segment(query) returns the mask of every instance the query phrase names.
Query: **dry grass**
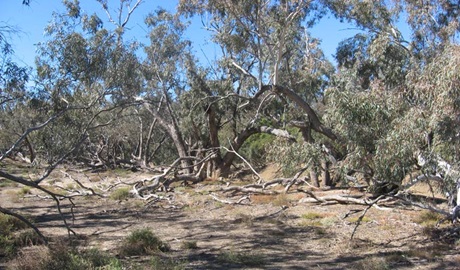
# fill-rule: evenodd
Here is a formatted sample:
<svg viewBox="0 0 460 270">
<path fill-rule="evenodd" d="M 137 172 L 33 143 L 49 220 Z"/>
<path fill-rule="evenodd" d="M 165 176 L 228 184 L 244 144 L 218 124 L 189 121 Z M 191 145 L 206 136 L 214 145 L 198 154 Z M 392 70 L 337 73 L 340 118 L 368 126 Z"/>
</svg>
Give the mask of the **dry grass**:
<svg viewBox="0 0 460 270">
<path fill-rule="evenodd" d="M 255 194 L 251 196 L 251 202 L 254 204 L 266 204 L 270 203 L 275 200 L 276 195 L 271 195 L 259 194 Z"/>
<path fill-rule="evenodd" d="M 387 262 L 385 258 L 373 257 L 368 257 L 364 259 L 357 262 L 353 264 L 353 269 L 360 270 L 389 270 L 391 269 L 391 265 Z"/>
<path fill-rule="evenodd" d="M 359 221 L 362 223 L 366 223 L 374 221 L 372 219 L 366 216 L 362 217 L 361 219 L 361 221 L 359 216 L 355 217 L 353 217 L 346 219 L 351 223 L 357 223 Z"/>
<path fill-rule="evenodd" d="M 244 226 L 248 227 L 252 227 L 254 224 L 254 220 L 253 216 L 248 214 L 243 213 L 240 213 L 236 214 L 236 219 L 235 217 L 234 223 L 246 225 Z"/>
<path fill-rule="evenodd" d="M 220 262 L 228 264 L 235 264 L 248 267 L 260 267 L 264 265 L 265 263 L 265 259 L 263 255 L 253 252 L 255 251 L 247 252 L 238 252 L 231 250 L 227 251 L 225 251 L 219 254 L 218 259 Z"/>
<path fill-rule="evenodd" d="M 16 193 L 20 196 L 24 196 L 30 194 L 31 194 L 31 187 L 25 186 L 24 186 Z"/>
<path fill-rule="evenodd" d="M 419 215 L 414 218 L 414 222 L 427 227 L 431 227 L 435 226 L 438 221 L 443 218 L 440 214 L 430 211 L 426 210 L 425 211 L 421 211 Z"/>
<path fill-rule="evenodd" d="M 288 206 L 290 201 L 289 200 L 287 195 L 283 193 L 279 193 L 281 194 L 276 195 L 272 203 L 275 206 Z"/>
<path fill-rule="evenodd" d="M 326 216 L 324 215 L 326 214 L 314 212 L 308 212 L 306 213 L 301 215 L 301 218 L 309 220 L 320 219 Z"/>
</svg>

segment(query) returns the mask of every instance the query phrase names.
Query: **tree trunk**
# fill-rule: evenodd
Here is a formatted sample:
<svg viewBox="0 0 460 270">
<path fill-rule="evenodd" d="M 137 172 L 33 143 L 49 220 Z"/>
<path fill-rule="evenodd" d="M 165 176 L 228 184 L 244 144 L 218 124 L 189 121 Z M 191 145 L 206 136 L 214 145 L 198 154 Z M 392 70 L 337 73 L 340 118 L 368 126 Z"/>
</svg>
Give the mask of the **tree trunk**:
<svg viewBox="0 0 460 270">
<path fill-rule="evenodd" d="M 214 149 L 216 149 L 216 156 L 210 161 L 211 163 L 211 169 L 215 169 L 220 167 L 222 163 L 222 157 L 220 151 L 218 150 L 220 147 L 220 143 L 218 135 L 219 127 L 219 123 L 217 120 L 217 116 L 213 105 L 210 105 L 207 111 L 206 112 L 208 116 L 209 134 L 211 146 Z"/>
<path fill-rule="evenodd" d="M 325 160 L 323 160 L 321 161 L 322 173 L 322 186 L 325 187 L 329 187 L 332 185 L 329 171 L 329 167 L 330 163 Z"/>
<path fill-rule="evenodd" d="M 155 118 L 150 126 L 148 134 L 146 139 L 144 152 L 143 163 L 144 166 L 148 167 L 148 163 L 150 162 L 149 157 L 150 159 L 150 146 L 153 132 L 157 119 Z"/>
<path fill-rule="evenodd" d="M 158 122 L 164 129 L 172 139 L 177 151 L 180 158 L 186 157 L 188 156 L 186 147 L 181 133 L 175 120 L 174 119 L 170 122 L 168 122 L 159 114 L 158 110 L 152 110 L 149 103 L 143 102 L 144 106 L 158 121 Z M 181 163 L 183 167 L 187 173 L 191 173 L 193 168 L 192 167 L 192 162 L 188 159 L 182 159 Z"/>
<path fill-rule="evenodd" d="M 458 207 L 460 204 L 460 180 L 457 180 L 456 186 L 457 190 L 457 199 L 456 201 Z"/>
<path fill-rule="evenodd" d="M 35 152 L 33 146 L 28 138 L 28 136 L 25 136 L 24 141 L 26 144 L 28 148 L 30 156 L 30 162 L 33 163 L 35 159 Z"/>
<path fill-rule="evenodd" d="M 320 187 L 320 186 L 317 173 L 316 173 L 313 168 L 311 171 L 310 169 L 310 176 L 311 184 L 316 187 Z"/>
</svg>

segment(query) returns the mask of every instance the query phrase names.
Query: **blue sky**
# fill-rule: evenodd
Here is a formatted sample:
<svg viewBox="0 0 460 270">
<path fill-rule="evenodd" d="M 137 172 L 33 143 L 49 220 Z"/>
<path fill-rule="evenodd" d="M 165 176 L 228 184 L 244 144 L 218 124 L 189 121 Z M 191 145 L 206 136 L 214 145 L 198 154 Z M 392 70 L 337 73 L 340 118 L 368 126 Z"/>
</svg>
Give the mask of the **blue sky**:
<svg viewBox="0 0 460 270">
<path fill-rule="evenodd" d="M 21 31 L 16 35 L 12 35 L 10 40 L 15 51 L 15 61 L 29 66 L 33 66 L 35 56 L 36 44 L 45 40 L 44 34 L 44 29 L 48 23 L 52 18 L 52 13 L 62 11 L 64 7 L 59 0 L 32 0 L 30 6 L 23 6 L 21 0 L 0 0 L 1 4 L 0 15 L 0 24 L 3 25 L 7 24 L 16 27 Z M 326 17 L 314 28 L 309 30 L 312 36 L 322 40 L 322 47 L 327 57 L 332 61 L 335 50 L 339 42 L 346 38 L 353 36 L 357 31 L 352 29 L 350 25 L 339 23 L 336 19 Z M 140 40 L 144 39 L 147 33 L 143 24 L 143 20 L 148 13 L 155 10 L 159 6 L 171 11 L 175 10 L 177 0 L 145 0 L 143 4 L 134 12 L 128 25 L 130 32 L 135 38 Z M 199 59 L 205 62 L 205 55 L 212 60 L 214 55 L 218 52 L 218 48 L 212 45 L 207 34 L 201 28 L 201 23 L 199 19 L 195 19 L 192 23 L 187 33 L 188 38 L 192 40 L 195 52 Z M 95 11 L 101 18 L 106 19 L 105 14 L 98 3 L 94 0 L 80 0 L 81 5 L 84 10 L 91 14 Z M 112 9 L 118 8 L 119 0 L 111 0 L 108 5 Z"/>
</svg>

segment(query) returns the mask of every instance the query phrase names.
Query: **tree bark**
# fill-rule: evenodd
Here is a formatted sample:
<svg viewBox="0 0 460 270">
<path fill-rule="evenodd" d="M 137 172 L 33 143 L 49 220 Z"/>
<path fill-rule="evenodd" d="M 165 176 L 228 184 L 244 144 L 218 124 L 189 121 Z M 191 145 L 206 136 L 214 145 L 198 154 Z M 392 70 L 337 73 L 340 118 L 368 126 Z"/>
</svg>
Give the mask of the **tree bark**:
<svg viewBox="0 0 460 270">
<path fill-rule="evenodd" d="M 330 174 L 329 171 L 329 167 L 330 163 L 325 160 L 323 160 L 321 161 L 322 173 L 322 186 L 325 187 L 329 187 L 332 185 L 331 180 Z"/>
<path fill-rule="evenodd" d="M 310 172 L 310 176 L 311 184 L 315 187 L 320 187 L 320 186 L 317 173 L 312 169 Z"/>
</svg>

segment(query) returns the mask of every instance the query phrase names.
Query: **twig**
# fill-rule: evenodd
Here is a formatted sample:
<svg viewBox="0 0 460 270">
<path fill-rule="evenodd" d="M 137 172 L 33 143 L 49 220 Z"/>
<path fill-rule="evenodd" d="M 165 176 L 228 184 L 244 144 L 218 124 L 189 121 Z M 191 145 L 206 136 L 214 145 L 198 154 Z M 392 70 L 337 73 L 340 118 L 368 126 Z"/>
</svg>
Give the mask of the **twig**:
<svg viewBox="0 0 460 270">
<path fill-rule="evenodd" d="M 61 171 L 64 175 L 64 176 L 69 178 L 73 181 L 77 183 L 80 187 L 86 190 L 88 190 L 90 191 L 92 195 L 94 195 L 98 196 L 102 198 L 107 197 L 94 191 L 95 190 L 89 187 L 84 186 L 80 181 L 74 178 L 68 173 L 61 170 Z M 85 194 L 83 195 L 88 195 L 86 194 Z"/>
<path fill-rule="evenodd" d="M 386 197 L 385 195 L 380 195 L 378 198 L 371 202 L 370 203 L 365 209 L 361 215 L 360 215 L 358 219 L 351 235 L 350 240 L 353 240 L 355 234 L 363 219 L 369 209 L 375 204 L 382 199 Z"/>
<path fill-rule="evenodd" d="M 258 178 L 260 180 L 264 182 L 266 182 L 263 179 L 251 165 L 249 162 L 236 151 L 235 151 L 231 142 L 229 140 L 229 145 L 231 146 L 232 150 L 229 149 L 223 146 L 221 147 L 225 150 L 233 153 L 237 156 L 245 163 L 249 166 L 251 170 Z"/>
</svg>

